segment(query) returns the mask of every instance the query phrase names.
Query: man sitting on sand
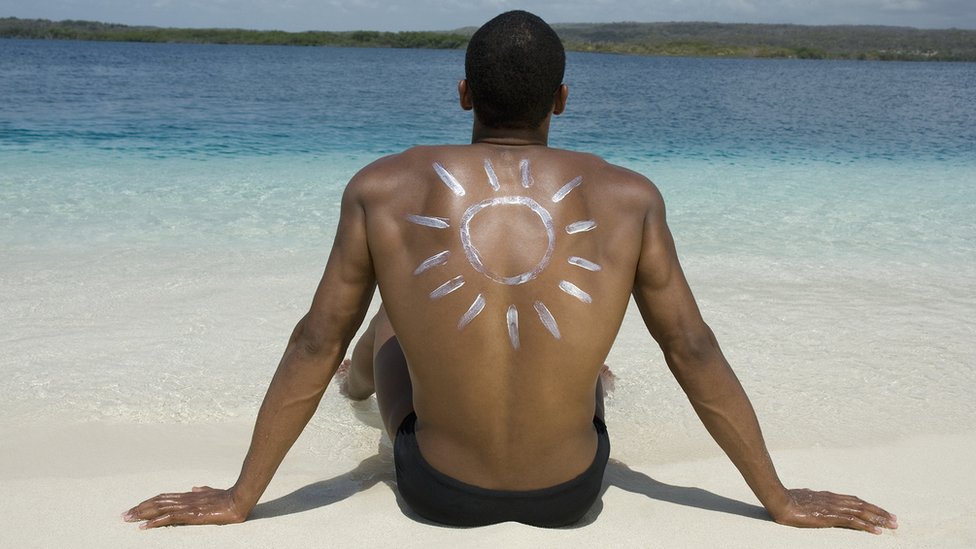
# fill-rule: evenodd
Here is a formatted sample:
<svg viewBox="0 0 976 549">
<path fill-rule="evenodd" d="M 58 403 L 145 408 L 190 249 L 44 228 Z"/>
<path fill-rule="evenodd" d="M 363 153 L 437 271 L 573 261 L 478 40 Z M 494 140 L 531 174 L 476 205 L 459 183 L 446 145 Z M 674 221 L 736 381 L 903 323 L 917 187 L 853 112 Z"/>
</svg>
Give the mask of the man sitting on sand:
<svg viewBox="0 0 976 549">
<path fill-rule="evenodd" d="M 461 107 L 475 112 L 471 145 L 419 147 L 374 162 L 356 175 L 345 188 L 334 246 L 309 311 L 295 328 L 258 415 L 253 438 L 237 483 L 229 489 L 196 488 L 190 493 L 157 495 L 125 513 L 126 521 L 146 521 L 144 527 L 245 521 L 287 452 L 313 414 L 331 379 L 339 377 L 344 394 L 360 400 L 375 392 L 381 417 L 393 442 L 398 491 L 416 513 L 439 523 L 474 526 L 511 520 L 546 527 L 577 522 L 599 496 L 610 442 L 603 420 L 601 377 L 605 361 L 633 294 L 648 329 L 663 351 L 668 365 L 703 422 L 775 521 L 801 527 L 845 527 L 874 532 L 897 527 L 895 516 L 853 496 L 784 488 L 775 472 L 750 403 L 698 309 L 678 262 L 660 194 L 647 178 L 587 154 L 547 148 L 550 120 L 564 110 L 569 90 L 562 83 L 566 55 L 555 32 L 537 16 L 515 10 L 491 20 L 472 36 L 465 59 L 466 78 L 458 84 Z M 347 363 L 342 360 L 364 317 L 377 284 L 384 303 Z"/>
</svg>

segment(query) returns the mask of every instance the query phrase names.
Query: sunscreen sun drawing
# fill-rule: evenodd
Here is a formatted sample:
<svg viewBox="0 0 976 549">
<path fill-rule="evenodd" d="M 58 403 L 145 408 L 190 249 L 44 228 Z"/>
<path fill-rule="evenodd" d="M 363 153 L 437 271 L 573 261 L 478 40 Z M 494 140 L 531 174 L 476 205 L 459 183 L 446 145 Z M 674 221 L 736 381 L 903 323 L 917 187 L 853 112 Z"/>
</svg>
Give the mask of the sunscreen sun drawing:
<svg viewBox="0 0 976 549">
<path fill-rule="evenodd" d="M 449 218 L 415 214 L 406 215 L 407 221 L 419 226 L 437 230 L 457 229 L 465 257 L 474 269 L 495 283 L 513 286 L 521 285 L 538 277 L 552 261 L 558 232 L 550 212 L 535 200 L 523 195 L 502 195 L 485 199 L 471 205 L 466 209 L 455 228 Z M 538 218 L 546 244 L 545 250 L 532 268 L 524 272 L 513 274 L 498 273 L 487 266 L 471 234 L 472 221 L 481 214 L 499 206 L 513 206 L 525 208 Z M 557 340 L 561 339 L 558 323 L 548 307 L 540 300 L 534 300 L 533 309 L 544 328 Z M 467 193 L 463 184 L 440 163 L 434 162 L 432 167 L 447 189 L 457 198 L 463 198 Z M 519 320 L 520 312 L 514 303 L 507 307 L 504 320 L 511 345 L 517 351 L 520 347 Z M 458 321 L 458 329 L 462 330 L 482 313 L 487 304 L 485 294 L 479 293 Z M 437 286 L 429 295 L 432 300 L 441 299 L 461 288 L 465 283 L 464 275 L 457 275 Z M 443 250 L 423 260 L 413 272 L 415 276 L 447 263 L 451 256 L 450 250 Z M 560 290 L 585 304 L 592 304 L 592 296 L 572 282 L 563 279 L 557 284 Z M 598 225 L 593 219 L 582 219 L 566 225 L 563 230 L 567 236 L 593 231 Z M 584 182 L 581 175 L 562 185 L 550 199 L 553 204 L 559 203 Z M 529 161 L 525 158 L 519 162 L 519 185 L 528 190 L 534 182 Z M 568 264 L 590 272 L 602 271 L 600 265 L 586 258 L 572 256 L 566 260 Z M 485 159 L 484 170 L 490 187 L 496 194 L 503 188 L 489 159 Z"/>
</svg>

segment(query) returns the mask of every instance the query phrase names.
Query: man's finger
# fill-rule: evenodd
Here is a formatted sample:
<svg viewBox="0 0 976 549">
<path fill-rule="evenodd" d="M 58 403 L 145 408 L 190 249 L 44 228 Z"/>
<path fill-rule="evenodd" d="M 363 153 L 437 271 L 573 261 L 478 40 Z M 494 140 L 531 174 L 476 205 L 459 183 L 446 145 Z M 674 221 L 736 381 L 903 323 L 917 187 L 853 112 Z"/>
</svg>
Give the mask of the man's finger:
<svg viewBox="0 0 976 549">
<path fill-rule="evenodd" d="M 127 511 L 123 516 L 124 519 L 129 522 L 134 522 L 154 518 L 158 515 L 158 505 L 154 502 L 150 501 L 146 501 Z"/>
<path fill-rule="evenodd" d="M 882 532 L 881 527 L 897 528 L 897 524 L 888 518 L 888 514 L 880 508 L 876 508 L 880 513 L 864 508 L 860 509 L 852 509 L 845 507 L 839 506 L 834 509 L 825 509 L 818 514 L 824 519 L 825 523 L 830 526 L 859 530 L 877 534 Z"/>
<path fill-rule="evenodd" d="M 882 509 L 871 506 L 874 509 L 863 509 L 859 516 L 862 519 L 877 526 L 893 529 L 897 529 L 897 518 Z"/>
<path fill-rule="evenodd" d="M 166 514 L 147 521 L 140 526 L 140 528 L 145 529 L 158 528 L 156 527 L 168 526 L 174 524 L 173 515 L 169 514 Z"/>
<path fill-rule="evenodd" d="M 855 516 L 850 515 L 836 516 L 835 519 L 834 526 L 838 527 L 864 531 L 875 534 L 881 534 L 881 528 L 876 525 Z"/>
<path fill-rule="evenodd" d="M 854 496 L 840 496 L 843 502 L 839 507 L 853 516 L 872 525 L 893 528 L 897 528 L 897 522 L 894 516 L 883 509 L 879 507 Z"/>
<path fill-rule="evenodd" d="M 144 501 L 123 514 L 123 519 L 129 522 L 134 522 L 140 520 L 144 520 L 156 518 L 164 509 L 172 506 L 181 504 L 184 498 L 184 494 L 172 493 L 158 495 Z"/>
</svg>

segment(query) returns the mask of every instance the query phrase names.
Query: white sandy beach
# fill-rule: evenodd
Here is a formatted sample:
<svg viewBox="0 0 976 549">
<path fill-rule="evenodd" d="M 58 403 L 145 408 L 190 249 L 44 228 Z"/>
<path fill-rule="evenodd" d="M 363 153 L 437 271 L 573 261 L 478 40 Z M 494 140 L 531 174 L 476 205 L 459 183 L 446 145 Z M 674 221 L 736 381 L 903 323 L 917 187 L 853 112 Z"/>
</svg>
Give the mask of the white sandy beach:
<svg viewBox="0 0 976 549">
<path fill-rule="evenodd" d="M 685 266 L 702 307 L 757 408 L 774 460 L 787 485 L 854 493 L 899 515 L 900 529 L 878 537 L 850 531 L 800 531 L 768 521 L 742 480 L 699 425 L 633 310 L 609 359 L 620 378 L 607 411 L 613 449 L 603 497 L 579 527 L 551 531 L 510 523 L 475 529 L 445 528 L 421 522 L 399 504 L 394 486 L 391 447 L 376 427 L 375 404 L 351 405 L 331 386 L 316 416 L 279 471 L 250 522 L 235 526 L 171 528 L 145 532 L 119 518 L 128 507 L 159 492 L 233 483 L 245 451 L 253 418 L 293 323 L 301 316 L 324 260 L 289 251 L 254 254 L 203 249 L 173 252 L 108 249 L 46 254 L 30 250 L 9 252 L 0 276 L 3 391 L 0 425 L 1 547 L 194 547 L 425 546 L 826 547 L 973 547 L 976 543 L 976 478 L 970 469 L 976 455 L 973 407 L 973 294 L 965 273 L 941 275 L 935 284 L 909 266 L 887 279 L 779 265 L 734 269 L 703 257 L 687 258 Z"/>
<path fill-rule="evenodd" d="M 976 435 L 921 436 L 897 442 L 862 447 L 776 451 L 780 472 L 797 483 L 855 491 L 898 511 L 901 528 L 878 537 L 850 531 L 813 531 L 788 529 L 769 522 L 731 466 L 721 457 L 662 464 L 610 462 L 607 491 L 582 526 L 550 531 L 512 523 L 473 529 L 450 529 L 420 522 L 399 505 L 393 486 L 389 446 L 357 459 L 329 460 L 299 447 L 287 461 L 250 521 L 234 526 L 170 528 L 144 532 L 119 520 L 119 513 L 144 493 L 185 487 L 188 481 L 231 483 L 248 427 L 241 422 L 233 425 L 142 428 L 92 425 L 71 429 L 37 425 L 31 434 L 4 432 L 4 440 L 17 446 L 13 456 L 4 451 L 3 547 L 238 547 L 495 546 L 748 547 L 973 547 L 976 535 L 971 519 L 976 509 L 971 461 Z M 172 453 L 177 445 L 193 445 L 184 452 Z M 305 440 L 299 443 L 326 444 L 320 440 Z"/>
<path fill-rule="evenodd" d="M 236 479 L 259 405 L 294 325 L 305 312 L 328 257 L 343 187 L 362 165 L 414 143 L 465 142 L 472 116 L 458 108 L 455 86 L 464 69 L 461 51 L 0 40 L 0 495 L 0 548 L 521 547 L 976 548 L 976 204 L 974 64 L 650 57 L 573 53 L 566 79 L 572 89 L 568 112 L 553 126 L 552 145 L 591 151 L 652 178 L 662 191 L 683 268 L 705 316 L 756 408 L 773 459 L 785 484 L 855 494 L 898 515 L 901 528 L 877 536 L 842 530 L 803 531 L 774 525 L 695 416 L 633 307 L 607 360 L 619 377 L 606 409 L 612 448 L 604 494 L 584 522 L 573 529 L 543 530 L 510 523 L 475 529 L 445 528 L 420 521 L 397 500 L 389 440 L 380 434 L 373 401 L 354 406 L 330 386 L 316 415 L 281 467 L 250 521 L 240 525 L 142 530 L 119 515 L 145 498 L 198 485 L 227 486 Z"/>
</svg>

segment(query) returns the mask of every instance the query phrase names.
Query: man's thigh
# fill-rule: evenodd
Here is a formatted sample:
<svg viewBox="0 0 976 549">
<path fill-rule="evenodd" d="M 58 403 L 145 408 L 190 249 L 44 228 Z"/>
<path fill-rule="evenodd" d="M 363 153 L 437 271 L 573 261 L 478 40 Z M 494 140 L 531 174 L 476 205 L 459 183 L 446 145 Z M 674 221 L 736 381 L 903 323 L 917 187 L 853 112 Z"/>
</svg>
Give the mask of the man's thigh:
<svg viewBox="0 0 976 549">
<path fill-rule="evenodd" d="M 381 307 L 374 321 L 374 348 L 373 364 L 375 391 L 380 414 L 391 440 L 395 438 L 396 432 L 405 417 L 413 411 L 412 387 L 405 357 L 384 309 Z"/>
</svg>

